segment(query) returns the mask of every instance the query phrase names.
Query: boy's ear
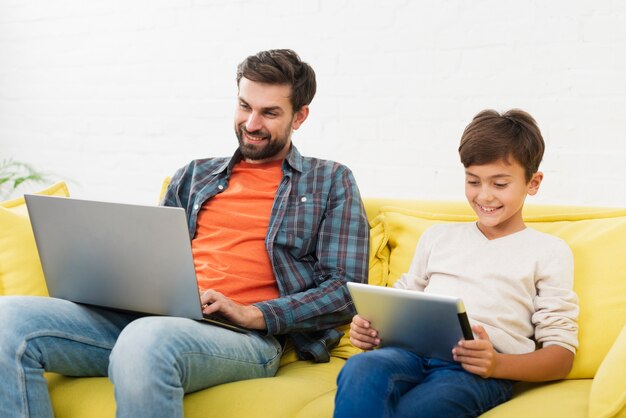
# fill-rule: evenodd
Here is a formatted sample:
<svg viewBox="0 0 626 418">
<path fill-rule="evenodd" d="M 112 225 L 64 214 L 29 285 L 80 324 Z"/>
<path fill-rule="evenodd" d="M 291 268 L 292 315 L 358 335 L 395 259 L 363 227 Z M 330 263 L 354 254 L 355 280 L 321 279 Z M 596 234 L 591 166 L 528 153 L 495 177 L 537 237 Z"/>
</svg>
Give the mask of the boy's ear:
<svg viewBox="0 0 626 418">
<path fill-rule="evenodd" d="M 541 183 L 543 179 L 543 173 L 539 171 L 535 173 L 534 173 L 528 185 L 528 195 L 534 196 L 538 191 Z"/>
</svg>

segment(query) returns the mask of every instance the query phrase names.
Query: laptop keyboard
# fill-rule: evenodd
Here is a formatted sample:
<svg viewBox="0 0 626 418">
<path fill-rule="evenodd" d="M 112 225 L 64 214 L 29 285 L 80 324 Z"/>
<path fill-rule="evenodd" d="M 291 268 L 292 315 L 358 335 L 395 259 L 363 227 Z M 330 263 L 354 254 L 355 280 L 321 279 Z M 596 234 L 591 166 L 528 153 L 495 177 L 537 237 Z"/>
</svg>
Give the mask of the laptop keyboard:
<svg viewBox="0 0 626 418">
<path fill-rule="evenodd" d="M 203 317 L 205 321 L 214 325 L 222 327 L 236 332 L 245 333 L 249 333 L 251 330 L 240 326 L 236 324 L 222 316 L 217 314 L 204 314 L 203 312 Z"/>
</svg>

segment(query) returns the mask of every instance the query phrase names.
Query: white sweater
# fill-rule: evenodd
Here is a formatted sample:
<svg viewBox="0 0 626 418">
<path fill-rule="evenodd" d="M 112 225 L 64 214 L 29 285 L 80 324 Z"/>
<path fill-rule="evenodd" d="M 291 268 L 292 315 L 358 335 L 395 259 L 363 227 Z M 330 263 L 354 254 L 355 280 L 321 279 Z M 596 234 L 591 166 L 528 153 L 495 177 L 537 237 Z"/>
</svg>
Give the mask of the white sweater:
<svg viewBox="0 0 626 418">
<path fill-rule="evenodd" d="M 503 353 L 520 354 L 535 351 L 537 343 L 543 346 L 555 344 L 574 352 L 578 346 L 577 335 L 578 308 L 576 295 L 573 291 L 573 256 L 567 244 L 558 238 L 527 228 L 521 231 L 498 239 L 488 240 L 480 231 L 475 223 L 438 224 L 425 231 L 419 242 L 409 270 L 396 282 L 395 287 L 462 297 L 471 323 L 483 325 L 496 350 Z"/>
</svg>

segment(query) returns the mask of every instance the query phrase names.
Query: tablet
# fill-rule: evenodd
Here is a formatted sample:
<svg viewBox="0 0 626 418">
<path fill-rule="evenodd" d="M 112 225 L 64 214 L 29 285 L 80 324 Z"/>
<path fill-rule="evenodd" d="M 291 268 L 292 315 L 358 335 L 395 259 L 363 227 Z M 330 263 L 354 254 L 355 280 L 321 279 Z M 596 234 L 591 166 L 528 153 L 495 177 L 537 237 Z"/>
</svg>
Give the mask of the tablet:
<svg viewBox="0 0 626 418">
<path fill-rule="evenodd" d="M 432 357 L 454 362 L 451 350 L 463 339 L 470 340 L 473 336 L 462 299 L 455 297 L 426 293 L 418 291 L 392 288 L 349 282 L 348 287 L 359 315 L 370 322 L 373 328 L 378 331 L 381 342 L 380 346 L 391 346 L 403 348 L 425 357 Z"/>
</svg>

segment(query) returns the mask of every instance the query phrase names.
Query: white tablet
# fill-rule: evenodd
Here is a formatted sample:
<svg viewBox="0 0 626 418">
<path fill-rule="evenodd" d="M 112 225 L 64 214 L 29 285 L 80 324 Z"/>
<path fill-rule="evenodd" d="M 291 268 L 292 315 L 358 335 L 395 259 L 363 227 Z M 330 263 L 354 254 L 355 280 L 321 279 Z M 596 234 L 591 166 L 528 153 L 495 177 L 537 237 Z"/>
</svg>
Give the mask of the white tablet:
<svg viewBox="0 0 626 418">
<path fill-rule="evenodd" d="M 460 298 L 433 294 L 410 290 L 392 288 L 349 282 L 348 287 L 359 315 L 369 321 L 374 329 L 378 331 L 382 346 L 392 346 L 401 347 L 426 357 L 432 357 L 452 361 L 452 350 L 461 339 L 471 340 L 473 336 L 463 302 Z"/>
</svg>

